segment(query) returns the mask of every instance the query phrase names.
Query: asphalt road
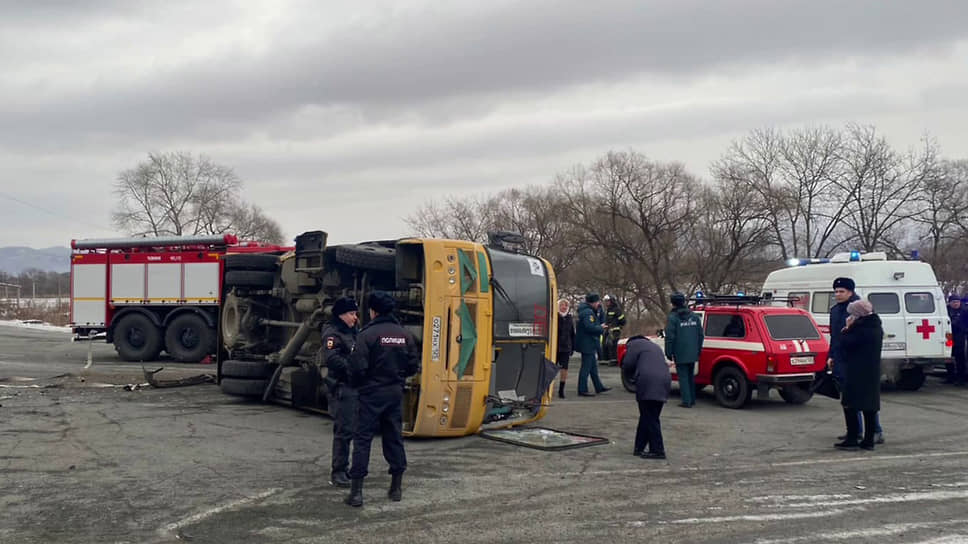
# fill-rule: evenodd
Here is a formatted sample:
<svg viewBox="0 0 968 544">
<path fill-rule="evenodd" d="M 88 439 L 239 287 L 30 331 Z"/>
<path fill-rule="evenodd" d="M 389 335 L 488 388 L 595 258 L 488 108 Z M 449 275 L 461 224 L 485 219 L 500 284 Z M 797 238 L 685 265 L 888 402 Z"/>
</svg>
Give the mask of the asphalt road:
<svg viewBox="0 0 968 544">
<path fill-rule="evenodd" d="M 576 398 L 574 377 L 569 384 L 569 399 L 555 402 L 541 425 L 607 437 L 611 444 L 551 453 L 473 437 L 406 441 L 410 462 L 401 503 L 390 503 L 384 494 L 389 481 L 376 444 L 362 510 L 343 505 L 344 491 L 328 487 L 330 420 L 279 406 L 242 402 L 209 385 L 173 389 L 128 391 L 107 385 L 140 382 L 141 366 L 118 362 L 110 346 L 94 345 L 93 365 L 86 370 L 87 346 L 70 343 L 63 333 L 0 329 L 0 391 L 0 542 L 296 542 L 706 542 L 807 543 L 818 542 L 968 542 L 968 389 L 943 386 L 935 377 L 918 393 L 884 392 L 882 418 L 888 442 L 873 452 L 840 452 L 831 447 L 843 425 L 838 403 L 819 397 L 802 406 L 790 406 L 773 397 L 737 411 L 718 407 L 707 390 L 692 410 L 668 404 L 662 419 L 669 458 L 666 462 L 631 457 L 636 412 L 632 396 L 620 390 L 616 369 L 602 368 L 603 378 L 614 390 L 592 399 Z M 172 375 L 214 371 L 211 366 L 190 365 Z"/>
</svg>

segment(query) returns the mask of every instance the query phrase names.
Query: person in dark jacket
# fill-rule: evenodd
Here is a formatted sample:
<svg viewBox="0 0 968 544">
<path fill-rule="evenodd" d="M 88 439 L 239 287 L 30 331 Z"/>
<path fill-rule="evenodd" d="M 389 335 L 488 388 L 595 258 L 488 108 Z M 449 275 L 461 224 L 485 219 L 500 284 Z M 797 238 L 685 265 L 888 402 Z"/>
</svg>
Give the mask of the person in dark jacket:
<svg viewBox="0 0 968 544">
<path fill-rule="evenodd" d="M 351 480 L 351 491 L 346 503 L 359 508 L 363 503 L 363 480 L 368 472 L 371 443 L 374 435 L 380 433 L 384 456 L 389 465 L 391 484 L 388 495 L 391 500 L 400 501 L 402 497 L 402 475 L 406 468 L 407 463 L 402 437 L 402 406 L 405 378 L 420 372 L 420 358 L 415 341 L 392 314 L 396 303 L 393 297 L 383 291 L 375 291 L 367 298 L 371 320 L 360 332 L 350 360 L 350 374 L 352 383 L 357 387 L 359 398 L 359 411 L 357 429 L 354 435 L 352 463 L 349 473 Z"/>
<path fill-rule="evenodd" d="M 576 325 L 575 348 L 581 355 L 581 365 L 579 376 L 578 392 L 579 396 L 595 396 L 588 391 L 588 379 L 590 376 L 596 393 L 603 393 L 612 389 L 604 386 L 599 377 L 597 357 L 601 346 L 601 338 L 604 330 L 604 326 L 597 316 L 601 302 L 598 293 L 588 293 L 585 298 L 585 302 L 579 306 Z"/>
<path fill-rule="evenodd" d="M 562 299 L 558 301 L 558 333 L 556 362 L 561 369 L 560 373 L 558 394 L 559 398 L 565 398 L 564 391 L 568 373 L 569 361 L 571 356 L 574 352 L 576 331 L 574 321 L 571 314 L 569 313 L 570 305 L 567 299 Z"/>
<path fill-rule="evenodd" d="M 704 339 L 702 320 L 686 306 L 686 298 L 684 294 L 676 292 L 669 298 L 674 308 L 668 317 L 665 333 L 665 357 L 675 362 L 681 398 L 680 407 L 692 407 L 695 403 L 695 363 L 699 361 L 702 346 Z"/>
<path fill-rule="evenodd" d="M 836 303 L 831 307 L 829 320 L 830 332 L 830 348 L 828 356 L 828 365 L 832 370 L 834 378 L 842 389 L 844 389 L 846 378 L 843 365 L 846 360 L 844 356 L 841 344 L 842 331 L 845 329 L 848 315 L 847 308 L 849 304 L 861 299 L 855 292 L 855 282 L 849 277 L 839 277 L 833 281 L 834 296 Z M 877 443 L 884 443 L 883 430 L 880 425 L 879 416 L 875 416 L 875 439 Z M 858 411 L 857 418 L 859 427 L 863 425 L 863 415 Z M 846 440 L 847 434 L 837 437 L 841 440 Z"/>
<path fill-rule="evenodd" d="M 325 380 L 329 399 L 328 407 L 334 423 L 332 450 L 332 468 L 330 484 L 337 487 L 350 487 L 351 483 L 347 473 L 351 443 L 356 424 L 357 408 L 357 392 L 349 382 L 349 357 L 356 343 L 358 312 L 358 306 L 352 298 L 343 297 L 336 300 L 331 311 L 332 319 L 321 331 L 323 361 L 328 370 Z"/>
<path fill-rule="evenodd" d="M 948 313 L 951 324 L 953 345 L 952 346 L 952 363 L 946 365 L 947 371 L 945 382 L 958 385 L 968 385 L 968 367 L 966 363 L 968 344 L 968 311 L 963 307 L 961 297 L 953 294 L 948 297 Z"/>
<path fill-rule="evenodd" d="M 843 370 L 846 379 L 842 398 L 847 434 L 844 441 L 838 443 L 834 446 L 841 449 L 855 449 L 859 447 L 873 451 L 875 442 L 875 418 L 880 406 L 881 352 L 884 334 L 879 316 L 873 313 L 873 307 L 869 301 L 858 300 L 848 304 L 848 313 L 847 324 L 841 335 L 841 354 L 844 359 Z M 864 421 L 863 440 L 858 444 L 859 433 L 857 412 L 863 413 Z"/>
<path fill-rule="evenodd" d="M 621 330 L 627 324 L 627 319 L 621 306 L 615 298 L 611 295 L 607 295 L 603 298 L 605 311 L 604 322 L 606 330 L 603 343 L 603 360 L 617 360 L 617 348 L 618 342 L 621 336 Z"/>
<path fill-rule="evenodd" d="M 639 418 L 635 440 L 633 454 L 652 459 L 666 459 L 666 454 L 661 429 L 660 416 L 663 406 L 667 402 L 671 388 L 671 377 L 662 348 L 642 335 L 630 337 L 626 345 L 627 350 L 622 363 L 622 371 L 635 383 L 637 400 L 639 411 Z"/>
</svg>

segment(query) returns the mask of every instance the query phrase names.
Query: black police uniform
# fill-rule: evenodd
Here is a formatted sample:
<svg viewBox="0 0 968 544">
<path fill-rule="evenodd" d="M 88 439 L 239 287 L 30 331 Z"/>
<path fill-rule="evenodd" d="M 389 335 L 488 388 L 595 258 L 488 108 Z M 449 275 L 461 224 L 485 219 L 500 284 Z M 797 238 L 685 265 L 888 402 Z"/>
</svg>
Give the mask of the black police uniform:
<svg viewBox="0 0 968 544">
<path fill-rule="evenodd" d="M 358 334 L 356 346 L 351 357 L 351 373 L 359 395 L 359 416 L 357 430 L 354 436 L 352 462 L 349 474 L 355 484 L 367 475 L 371 444 L 374 434 L 381 433 L 383 454 L 390 467 L 389 473 L 397 477 L 405 471 L 407 463 L 402 437 L 402 406 L 405 378 L 420 372 L 420 358 L 413 338 L 391 314 L 377 316 Z"/>
<path fill-rule="evenodd" d="M 345 486 L 349 484 L 347 477 L 350 448 L 356 423 L 358 406 L 356 390 L 350 385 L 349 364 L 349 357 L 356 343 L 357 330 L 350 327 L 337 316 L 333 316 L 332 321 L 325 326 L 321 333 L 324 362 L 328 370 L 326 380 L 329 397 L 329 410 L 334 422 L 332 453 L 332 481 L 334 485 Z"/>
</svg>

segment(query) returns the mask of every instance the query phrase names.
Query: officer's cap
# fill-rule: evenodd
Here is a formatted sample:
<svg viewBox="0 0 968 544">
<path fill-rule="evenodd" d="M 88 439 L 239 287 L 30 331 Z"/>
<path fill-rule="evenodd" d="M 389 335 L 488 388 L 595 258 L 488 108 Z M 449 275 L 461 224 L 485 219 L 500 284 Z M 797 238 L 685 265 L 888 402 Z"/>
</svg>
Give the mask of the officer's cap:
<svg viewBox="0 0 968 544">
<path fill-rule="evenodd" d="M 355 300 L 349 297 L 341 297 L 334 302 L 332 313 L 335 316 L 339 316 L 347 312 L 358 311 L 358 306 Z"/>
</svg>

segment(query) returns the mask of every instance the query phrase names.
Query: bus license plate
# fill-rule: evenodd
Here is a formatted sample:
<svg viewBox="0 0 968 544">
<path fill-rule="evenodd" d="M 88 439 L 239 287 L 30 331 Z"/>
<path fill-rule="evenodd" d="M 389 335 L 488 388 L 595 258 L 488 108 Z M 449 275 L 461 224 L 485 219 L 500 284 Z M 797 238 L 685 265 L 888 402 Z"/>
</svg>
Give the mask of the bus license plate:
<svg viewBox="0 0 968 544">
<path fill-rule="evenodd" d="M 791 365 L 810 365 L 814 363 L 815 359 L 811 356 L 801 356 L 799 357 L 791 357 Z"/>
</svg>

